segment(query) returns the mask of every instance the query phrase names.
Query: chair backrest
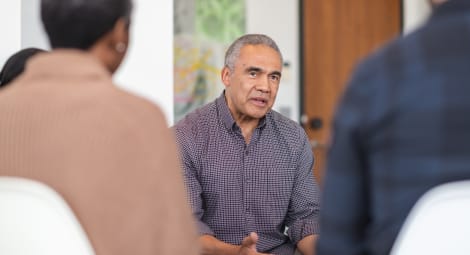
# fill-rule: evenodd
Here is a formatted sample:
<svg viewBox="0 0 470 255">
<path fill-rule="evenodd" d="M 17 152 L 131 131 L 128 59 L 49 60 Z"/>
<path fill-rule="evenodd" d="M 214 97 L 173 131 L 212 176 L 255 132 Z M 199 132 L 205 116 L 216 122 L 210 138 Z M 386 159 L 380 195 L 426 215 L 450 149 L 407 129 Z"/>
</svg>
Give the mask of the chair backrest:
<svg viewBox="0 0 470 255">
<path fill-rule="evenodd" d="M 8 177 L 0 176 L 0 254 L 5 255 L 43 255 L 93 255 L 94 251 L 85 233 L 76 217 L 64 199 L 50 187 L 42 183 L 24 178 Z"/>
<path fill-rule="evenodd" d="M 411 211 L 404 224 L 396 240 L 391 252 L 392 255 L 416 255 L 423 254 L 430 255 L 439 254 L 466 255 L 470 254 L 470 180 L 447 183 L 440 185 L 428 191 L 420 198 Z"/>
</svg>

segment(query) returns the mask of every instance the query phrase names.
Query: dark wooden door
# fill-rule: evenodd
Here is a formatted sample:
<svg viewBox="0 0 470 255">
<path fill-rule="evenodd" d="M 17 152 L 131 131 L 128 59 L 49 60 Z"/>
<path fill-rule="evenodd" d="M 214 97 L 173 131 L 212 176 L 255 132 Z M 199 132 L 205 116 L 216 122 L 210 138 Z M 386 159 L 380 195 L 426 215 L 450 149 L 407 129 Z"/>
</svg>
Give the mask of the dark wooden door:
<svg viewBox="0 0 470 255">
<path fill-rule="evenodd" d="M 320 183 L 324 173 L 326 155 L 331 133 L 331 121 L 338 99 L 346 84 L 355 65 L 366 55 L 389 40 L 399 35 L 401 30 L 401 13 L 402 5 L 401 0 L 302 0 L 301 5 L 302 17 L 303 55 L 303 114 L 301 121 L 311 141 L 315 159 L 314 172 Z"/>
</svg>

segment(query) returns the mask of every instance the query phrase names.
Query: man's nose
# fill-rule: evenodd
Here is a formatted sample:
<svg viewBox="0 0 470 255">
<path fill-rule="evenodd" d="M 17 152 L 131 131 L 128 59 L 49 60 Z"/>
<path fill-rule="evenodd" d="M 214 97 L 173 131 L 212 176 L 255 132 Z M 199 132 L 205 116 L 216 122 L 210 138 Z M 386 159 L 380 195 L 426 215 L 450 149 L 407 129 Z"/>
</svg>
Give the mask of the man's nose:
<svg viewBox="0 0 470 255">
<path fill-rule="evenodd" d="M 259 79 L 259 81 L 256 87 L 257 90 L 263 93 L 269 93 L 270 91 L 269 77 L 265 77 L 267 78 Z"/>
</svg>

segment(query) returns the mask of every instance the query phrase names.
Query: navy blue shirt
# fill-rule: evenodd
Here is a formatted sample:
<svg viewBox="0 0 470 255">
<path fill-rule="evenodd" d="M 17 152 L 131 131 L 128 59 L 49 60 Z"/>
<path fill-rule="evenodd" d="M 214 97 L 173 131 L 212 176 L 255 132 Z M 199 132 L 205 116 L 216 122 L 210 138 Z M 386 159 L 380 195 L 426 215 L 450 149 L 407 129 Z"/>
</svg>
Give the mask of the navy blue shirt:
<svg viewBox="0 0 470 255">
<path fill-rule="evenodd" d="M 413 205 L 426 191 L 439 184 L 470 178 L 470 0 L 451 0 L 438 7 L 426 25 L 405 37 L 397 39 L 381 50 L 377 51 L 358 67 L 351 80 L 336 113 L 332 146 L 329 152 L 322 203 L 321 234 L 317 243 L 317 255 L 355 255 L 364 254 L 373 255 L 388 254 L 403 223 Z"/>
<path fill-rule="evenodd" d="M 269 111 L 259 124 L 253 133 L 250 143 L 246 143 L 240 129 L 232 117 L 223 93 L 218 99 L 189 114 L 175 125 L 176 137 L 180 147 L 185 179 L 193 212 L 198 221 L 200 234 L 208 234 L 228 243 L 238 245 L 252 231 L 260 235 L 257 247 L 259 251 L 280 254 L 293 254 L 297 242 L 307 235 L 318 234 L 318 217 L 319 211 L 318 188 L 314 181 L 312 170 L 313 157 L 309 142 L 304 131 L 298 124 L 274 111 Z"/>
</svg>

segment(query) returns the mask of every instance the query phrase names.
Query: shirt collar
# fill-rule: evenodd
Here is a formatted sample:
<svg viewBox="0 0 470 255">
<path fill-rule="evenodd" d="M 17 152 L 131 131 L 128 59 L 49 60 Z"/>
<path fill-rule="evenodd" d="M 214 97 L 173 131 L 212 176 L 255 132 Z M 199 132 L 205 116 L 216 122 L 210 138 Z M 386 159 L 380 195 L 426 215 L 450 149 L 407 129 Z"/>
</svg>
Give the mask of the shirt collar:
<svg viewBox="0 0 470 255">
<path fill-rule="evenodd" d="M 219 118 L 227 129 L 232 130 L 237 125 L 228 107 L 225 97 L 225 89 L 221 94 L 216 100 L 216 106 L 218 110 L 218 112 Z M 264 128 L 266 125 L 266 118 L 270 117 L 272 113 L 271 110 L 262 118 L 261 118 L 258 124 L 257 128 Z"/>
</svg>

